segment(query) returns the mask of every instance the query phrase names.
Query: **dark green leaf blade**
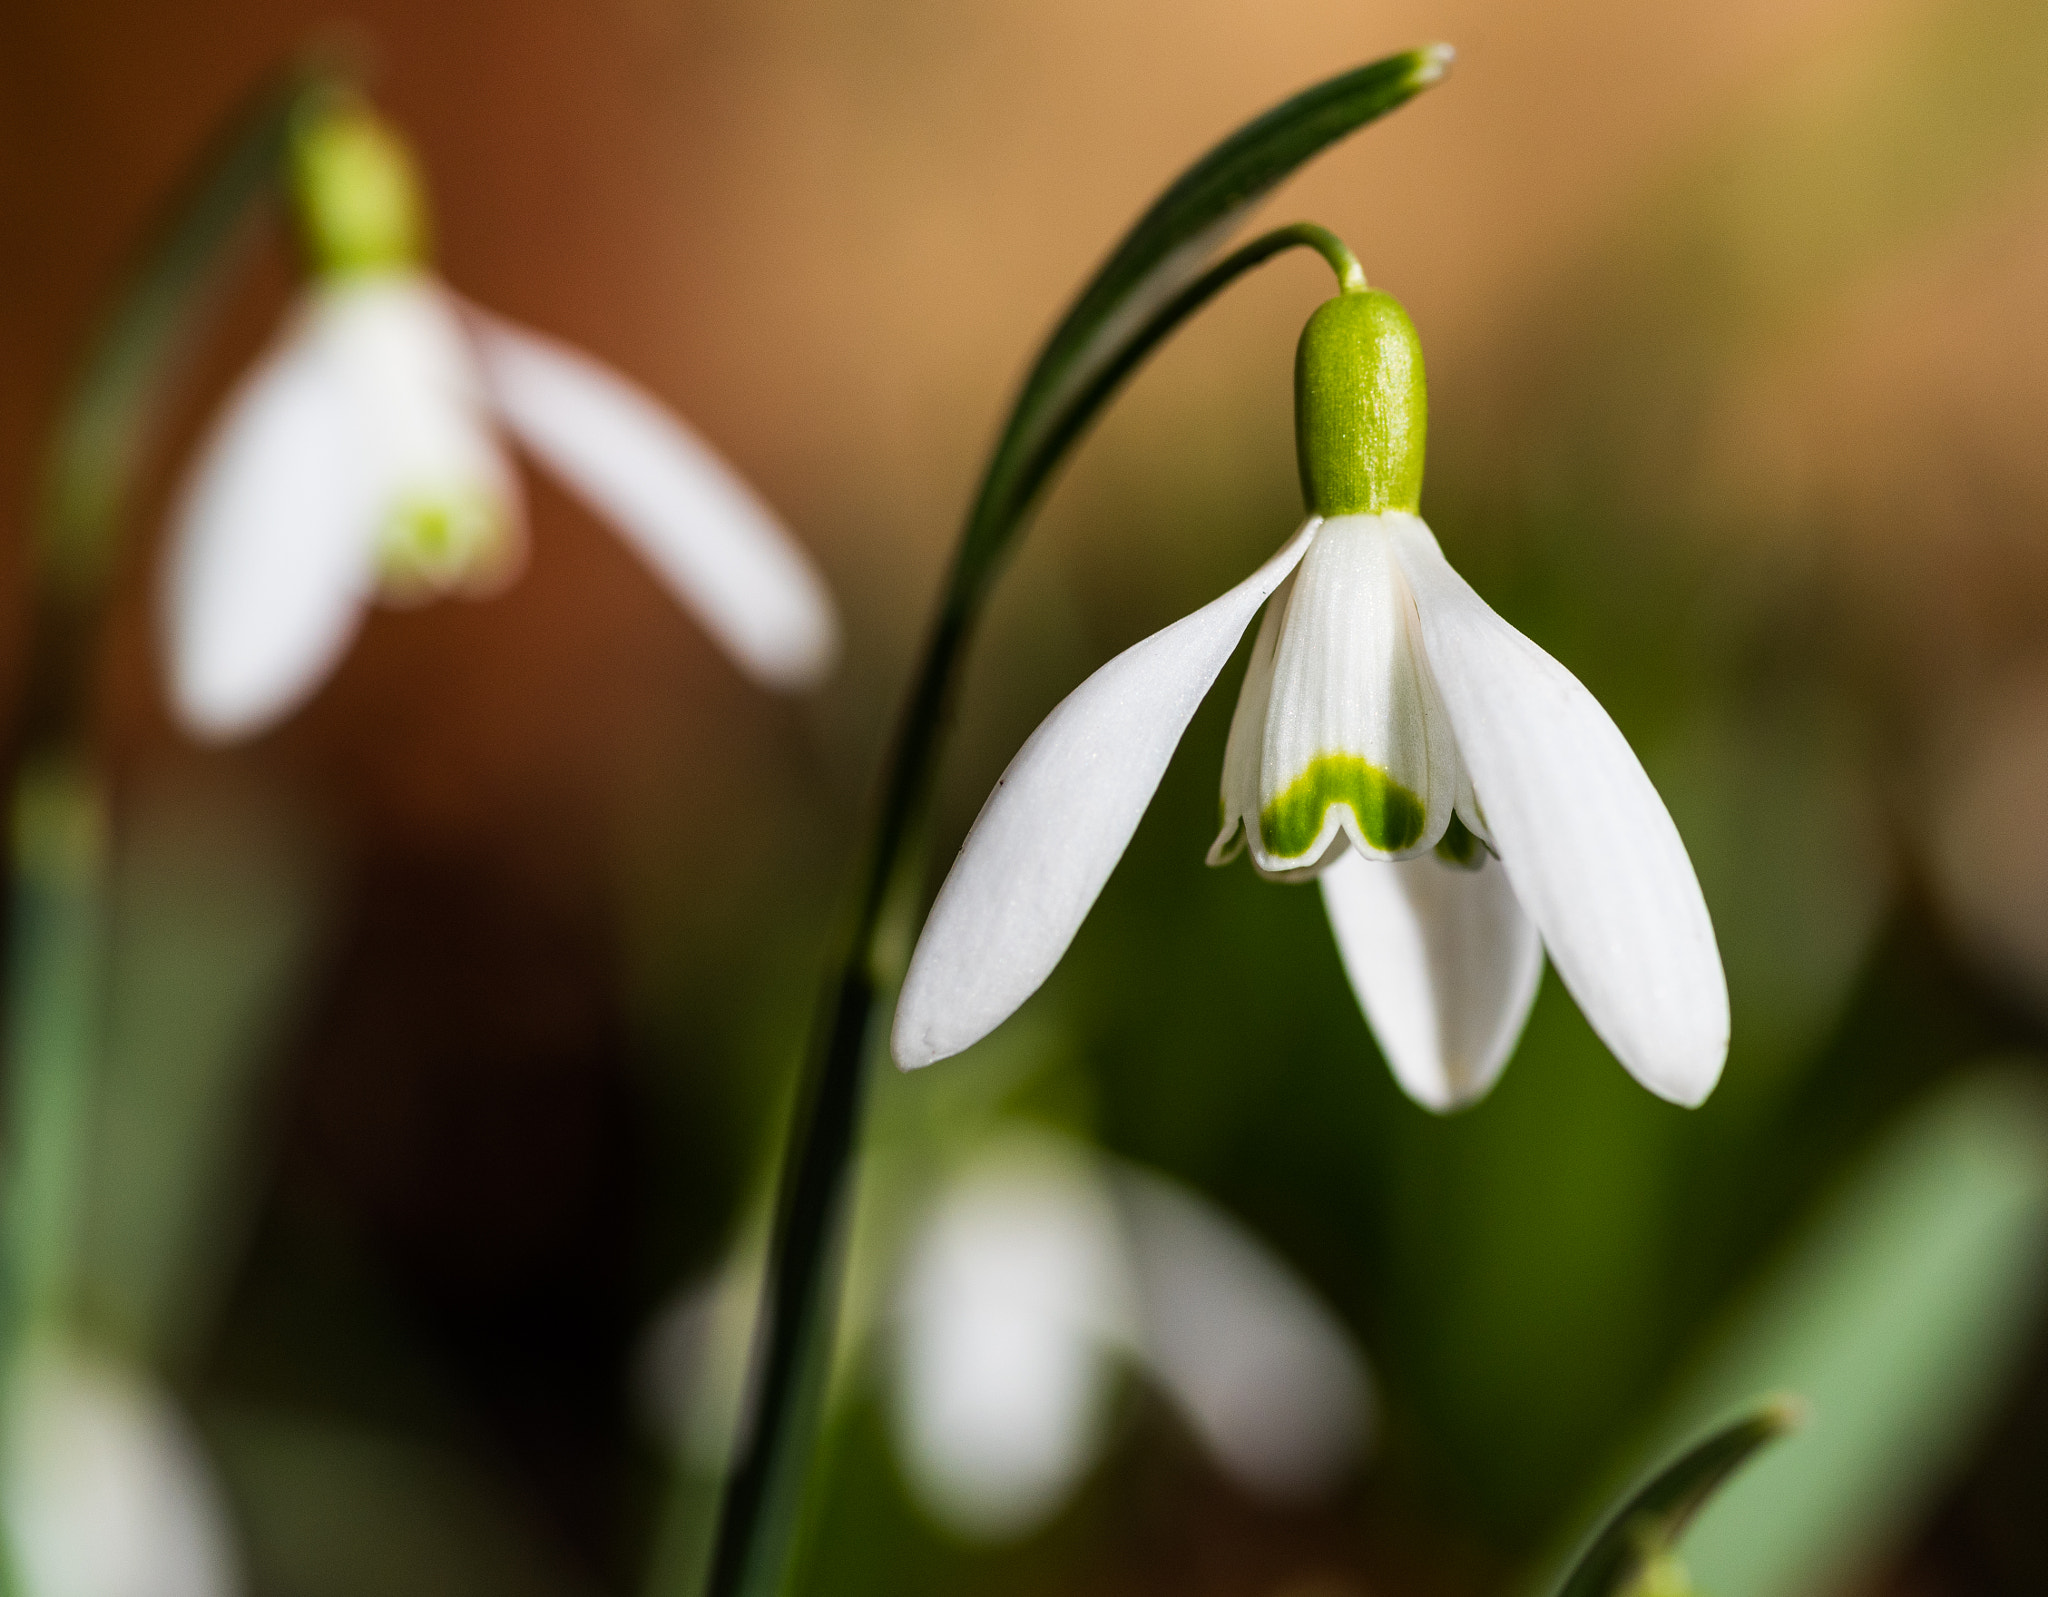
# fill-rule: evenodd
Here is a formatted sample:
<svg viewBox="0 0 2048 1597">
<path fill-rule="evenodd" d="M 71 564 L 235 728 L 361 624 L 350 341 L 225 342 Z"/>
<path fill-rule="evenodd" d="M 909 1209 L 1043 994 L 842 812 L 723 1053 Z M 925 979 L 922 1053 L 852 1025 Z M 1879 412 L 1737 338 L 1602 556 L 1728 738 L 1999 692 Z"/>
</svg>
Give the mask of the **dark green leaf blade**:
<svg viewBox="0 0 2048 1597">
<path fill-rule="evenodd" d="M 1185 171 L 1134 224 L 1053 331 L 1022 389 L 982 484 L 961 554 L 961 570 L 970 582 L 988 566 L 1069 444 L 1114 389 L 1093 380 L 1118 363 L 1154 322 L 1154 315 L 1194 282 L 1254 205 L 1303 163 L 1337 140 L 1403 104 L 1444 77 L 1452 58 L 1450 47 L 1433 45 L 1387 57 L 1310 87 L 1238 129 Z M 1059 440 L 1051 459 L 1040 452 L 1048 439 Z"/>
<path fill-rule="evenodd" d="M 1794 1399 L 1774 1398 L 1705 1436 L 1647 1479 L 1605 1521 L 1556 1590 L 1556 1597 L 1622 1597 L 1659 1556 L 1668 1550 L 1714 1493 L 1765 1445 L 1794 1429 L 1802 1412 Z"/>
</svg>

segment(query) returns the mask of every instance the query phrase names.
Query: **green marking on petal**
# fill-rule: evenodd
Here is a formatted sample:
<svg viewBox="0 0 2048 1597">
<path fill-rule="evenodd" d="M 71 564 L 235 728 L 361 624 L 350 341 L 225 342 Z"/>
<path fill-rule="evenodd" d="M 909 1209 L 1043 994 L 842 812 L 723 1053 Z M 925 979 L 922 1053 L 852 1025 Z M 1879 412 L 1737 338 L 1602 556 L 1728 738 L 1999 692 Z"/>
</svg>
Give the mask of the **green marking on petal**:
<svg viewBox="0 0 2048 1597">
<path fill-rule="evenodd" d="M 1268 853 L 1279 858 L 1301 858 L 1315 845 L 1330 807 L 1339 804 L 1349 805 L 1362 833 L 1374 847 L 1390 853 L 1411 848 L 1423 837 L 1427 811 L 1420 797 L 1378 767 L 1355 755 L 1329 753 L 1316 756 L 1299 776 L 1264 809 L 1260 817 L 1261 838 Z"/>
<path fill-rule="evenodd" d="M 489 494 L 477 491 L 408 495 L 394 507 L 379 542 L 379 577 L 391 597 L 411 597 L 452 588 L 489 573 L 504 558 L 507 528 L 501 508 Z"/>
<path fill-rule="evenodd" d="M 1443 837 L 1435 846 L 1435 855 L 1446 863 L 1467 869 L 1476 869 L 1483 864 L 1486 852 L 1485 846 L 1454 812 Z"/>
</svg>

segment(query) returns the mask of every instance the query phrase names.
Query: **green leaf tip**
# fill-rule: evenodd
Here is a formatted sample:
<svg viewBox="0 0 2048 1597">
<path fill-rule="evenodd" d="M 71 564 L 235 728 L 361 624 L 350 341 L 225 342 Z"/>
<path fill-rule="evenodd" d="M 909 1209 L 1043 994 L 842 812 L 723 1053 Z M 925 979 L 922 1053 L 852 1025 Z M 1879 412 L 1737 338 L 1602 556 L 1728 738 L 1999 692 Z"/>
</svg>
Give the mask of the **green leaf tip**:
<svg viewBox="0 0 2048 1597">
<path fill-rule="evenodd" d="M 1799 1427 L 1806 1418 L 1806 1404 L 1794 1395 L 1776 1394 L 1763 1399 L 1741 1416 L 1713 1430 L 1648 1477 L 1609 1514 L 1554 1590 L 1554 1597 L 1634 1597 L 1648 1576 L 1668 1563 L 1671 1549 L 1716 1492 L 1764 1447 Z"/>
<path fill-rule="evenodd" d="M 1451 45 L 1439 42 L 1420 47 L 1411 53 L 1414 64 L 1411 70 L 1412 81 L 1419 87 L 1433 86 L 1447 75 L 1456 58 L 1456 51 Z"/>
</svg>

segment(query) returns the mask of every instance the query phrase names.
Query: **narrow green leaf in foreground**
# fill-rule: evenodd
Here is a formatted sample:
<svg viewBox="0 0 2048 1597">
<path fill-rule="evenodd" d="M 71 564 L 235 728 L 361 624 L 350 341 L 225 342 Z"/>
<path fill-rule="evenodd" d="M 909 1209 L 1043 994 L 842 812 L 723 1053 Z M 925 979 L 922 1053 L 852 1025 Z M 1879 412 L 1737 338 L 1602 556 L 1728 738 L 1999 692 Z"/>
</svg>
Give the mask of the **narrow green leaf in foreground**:
<svg viewBox="0 0 2048 1597">
<path fill-rule="evenodd" d="M 1708 1434 L 1651 1476 L 1614 1510 L 1578 1557 L 1556 1591 L 1556 1597 L 1628 1597 L 1662 1561 L 1696 1515 L 1727 1480 L 1765 1446 L 1797 1426 L 1801 1408 L 1794 1399 L 1768 1399 L 1748 1413 Z"/>
</svg>

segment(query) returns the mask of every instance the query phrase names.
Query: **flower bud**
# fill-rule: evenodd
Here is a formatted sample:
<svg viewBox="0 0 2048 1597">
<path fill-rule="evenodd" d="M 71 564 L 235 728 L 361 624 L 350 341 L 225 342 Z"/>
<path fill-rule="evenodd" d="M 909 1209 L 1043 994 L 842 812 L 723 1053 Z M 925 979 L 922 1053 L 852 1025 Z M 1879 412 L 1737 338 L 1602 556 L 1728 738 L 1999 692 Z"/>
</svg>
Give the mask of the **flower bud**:
<svg viewBox="0 0 2048 1597">
<path fill-rule="evenodd" d="M 1392 511 L 1418 512 L 1423 473 L 1427 406 L 1423 360 L 1415 328 L 1401 304 L 1383 291 L 1348 291 L 1322 304 L 1311 317 L 1298 344 L 1296 367 L 1297 447 L 1304 496 L 1310 513 L 1324 517 Z"/>
<path fill-rule="evenodd" d="M 361 102 L 348 102 L 322 111 L 297 133 L 292 152 L 292 191 L 304 247 L 313 269 L 323 277 L 406 268 L 419 265 L 426 255 L 426 208 L 422 187 L 408 146 L 392 127 Z"/>
</svg>

